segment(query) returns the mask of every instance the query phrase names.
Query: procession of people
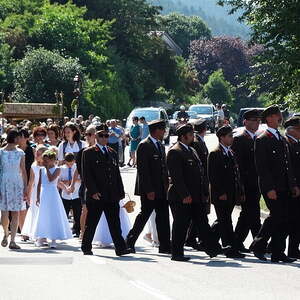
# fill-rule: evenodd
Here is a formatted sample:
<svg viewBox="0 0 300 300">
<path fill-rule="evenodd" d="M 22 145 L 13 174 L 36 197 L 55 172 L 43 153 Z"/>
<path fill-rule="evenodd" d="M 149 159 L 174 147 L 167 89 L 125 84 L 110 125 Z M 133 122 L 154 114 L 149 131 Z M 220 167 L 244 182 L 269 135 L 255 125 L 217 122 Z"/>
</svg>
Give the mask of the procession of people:
<svg viewBox="0 0 300 300">
<path fill-rule="evenodd" d="M 37 247 L 59 248 L 58 241 L 76 238 L 81 239 L 81 248 L 84 255 L 93 255 L 93 243 L 105 246 L 113 244 L 117 256 L 137 253 L 136 242 L 148 222 L 155 216 L 155 234 L 159 253 L 167 255 L 174 261 L 187 261 L 191 259 L 183 254 L 186 246 L 205 253 L 211 258 L 222 255 L 228 258 L 241 259 L 251 251 L 258 260 L 267 261 L 267 253 L 271 253 L 271 262 L 291 263 L 300 258 L 300 117 L 293 117 L 284 122 L 285 136 L 278 130 L 283 118 L 278 106 L 270 106 L 262 112 L 253 108 L 244 113 L 244 129 L 234 135 L 232 127 L 220 123 L 217 131 L 218 145 L 210 154 L 204 140 L 207 127 L 206 120 L 201 119 L 192 124 L 180 124 L 176 130 L 177 142 L 166 151 L 163 141 L 167 124 L 162 120 L 155 120 L 147 124 L 145 118 L 134 117 L 129 133 L 130 143 L 117 119 L 103 122 L 91 115 L 86 122 L 82 117 L 72 122 L 66 119 L 63 128 L 51 120 L 31 130 L 29 120 L 18 126 L 8 126 L 0 151 L 0 199 L 1 221 L 4 233 L 1 245 L 12 250 L 20 249 L 15 238 L 19 230 L 23 241 L 32 242 Z M 140 197 L 141 206 L 134 223 L 130 224 L 128 213 L 133 210 L 134 202 L 125 200 L 126 189 L 121 176 L 120 167 L 124 166 L 124 148 L 127 143 L 130 149 L 130 160 L 127 166 L 136 168 L 135 195 Z M 269 210 L 269 215 L 261 225 L 260 212 L 260 200 L 262 196 Z M 236 205 L 242 206 L 237 225 L 233 226 L 232 213 Z M 212 204 L 217 218 L 210 227 L 208 218 Z M 248 249 L 243 245 L 250 231 L 254 240 Z M 267 128 L 258 134 L 259 124 L 266 123 Z M 68 224 L 71 213 L 73 218 L 73 228 Z M 290 243 L 286 254 L 286 240 Z"/>
</svg>

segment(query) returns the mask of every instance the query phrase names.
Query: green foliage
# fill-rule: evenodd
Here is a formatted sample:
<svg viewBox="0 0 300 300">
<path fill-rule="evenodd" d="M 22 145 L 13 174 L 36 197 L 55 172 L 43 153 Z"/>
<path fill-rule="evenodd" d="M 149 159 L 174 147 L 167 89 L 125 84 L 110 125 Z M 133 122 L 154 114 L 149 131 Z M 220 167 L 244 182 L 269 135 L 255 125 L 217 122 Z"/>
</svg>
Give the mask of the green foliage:
<svg viewBox="0 0 300 300">
<path fill-rule="evenodd" d="M 82 74 L 82 66 L 79 64 L 78 59 L 62 57 L 59 53 L 50 51 L 43 48 L 37 49 L 29 49 L 22 60 L 19 60 L 16 64 L 14 72 L 15 78 L 15 86 L 14 99 L 19 102 L 55 102 L 56 100 L 54 95 L 55 91 L 64 91 L 65 96 L 64 100 L 67 107 L 70 107 L 70 103 L 72 98 L 74 74 Z"/>
<path fill-rule="evenodd" d="M 300 34 L 300 20 L 299 16 L 300 6 L 300 2 L 293 0 L 255 0 L 251 1 L 235 0 L 219 0 L 220 5 L 229 4 L 233 6 L 232 13 L 239 9 L 243 9 L 244 13 L 241 18 L 251 26 L 252 30 L 252 41 L 260 44 L 264 46 L 264 52 L 260 53 L 257 58 L 257 67 L 263 71 L 258 74 L 254 74 L 251 79 L 251 83 L 255 90 L 259 90 L 263 84 L 267 88 L 271 98 L 274 102 L 281 101 L 289 101 L 290 106 L 295 106 L 295 101 L 299 107 L 300 102 L 298 96 L 300 92 L 300 63 L 299 56 Z M 288 99 L 294 99 L 294 103 Z"/>
<path fill-rule="evenodd" d="M 164 16 L 159 16 L 158 21 L 159 19 L 160 26 L 162 30 L 166 31 L 183 50 L 184 52 L 184 56 L 187 57 L 189 53 L 190 42 L 194 40 L 203 39 L 207 39 L 211 38 L 211 32 L 210 30 L 200 17 L 196 16 L 187 16 L 180 14 L 176 13 L 172 13 Z"/>
<path fill-rule="evenodd" d="M 207 83 L 204 85 L 203 90 L 205 96 L 214 104 L 220 103 L 222 104 L 226 104 L 229 106 L 231 106 L 233 102 L 233 98 L 232 91 L 233 89 L 229 82 L 225 80 L 223 73 L 224 72 L 220 69 L 211 74 Z"/>
</svg>

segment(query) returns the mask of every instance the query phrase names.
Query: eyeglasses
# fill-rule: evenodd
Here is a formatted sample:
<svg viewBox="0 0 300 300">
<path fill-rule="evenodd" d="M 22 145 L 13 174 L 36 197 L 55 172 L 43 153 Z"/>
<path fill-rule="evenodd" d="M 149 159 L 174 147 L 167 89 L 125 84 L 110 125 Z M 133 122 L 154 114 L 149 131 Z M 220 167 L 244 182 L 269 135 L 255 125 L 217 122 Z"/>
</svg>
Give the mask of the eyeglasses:
<svg viewBox="0 0 300 300">
<path fill-rule="evenodd" d="M 99 136 L 98 134 L 99 138 L 109 138 L 109 134 L 99 134 Z"/>
</svg>

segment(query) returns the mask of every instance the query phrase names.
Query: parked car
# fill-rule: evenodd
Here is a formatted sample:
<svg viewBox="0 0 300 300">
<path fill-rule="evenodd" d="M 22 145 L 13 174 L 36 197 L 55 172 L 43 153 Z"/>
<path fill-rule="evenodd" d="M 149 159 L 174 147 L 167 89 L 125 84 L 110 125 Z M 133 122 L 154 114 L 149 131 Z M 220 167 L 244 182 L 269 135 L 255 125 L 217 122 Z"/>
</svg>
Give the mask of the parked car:
<svg viewBox="0 0 300 300">
<path fill-rule="evenodd" d="M 171 135 L 176 133 L 176 129 L 178 125 L 179 121 L 177 120 L 177 116 L 179 112 L 180 111 L 175 111 L 172 117 L 172 119 L 170 119 L 170 133 Z M 188 121 L 192 123 L 193 122 L 197 119 L 197 113 L 193 111 L 187 111 L 189 117 Z"/>
<path fill-rule="evenodd" d="M 197 117 L 200 118 L 202 118 L 206 120 L 208 124 L 208 128 L 212 134 L 213 133 L 215 132 L 216 118 L 216 110 L 214 106 L 215 105 L 205 104 L 196 104 L 198 105 L 194 105 L 190 106 L 189 111 L 192 111 L 197 113 Z"/>
<path fill-rule="evenodd" d="M 166 144 L 169 144 L 170 138 L 170 125 L 168 116 L 164 108 L 158 107 L 160 108 L 152 107 L 146 107 L 142 108 L 137 108 L 133 109 L 131 113 L 129 115 L 126 122 L 125 129 L 126 134 L 128 134 L 131 126 L 132 124 L 132 118 L 135 116 L 139 118 L 143 116 L 146 120 L 148 122 L 161 119 L 165 121 L 166 123 L 166 131 L 165 135 L 164 140 Z"/>
</svg>

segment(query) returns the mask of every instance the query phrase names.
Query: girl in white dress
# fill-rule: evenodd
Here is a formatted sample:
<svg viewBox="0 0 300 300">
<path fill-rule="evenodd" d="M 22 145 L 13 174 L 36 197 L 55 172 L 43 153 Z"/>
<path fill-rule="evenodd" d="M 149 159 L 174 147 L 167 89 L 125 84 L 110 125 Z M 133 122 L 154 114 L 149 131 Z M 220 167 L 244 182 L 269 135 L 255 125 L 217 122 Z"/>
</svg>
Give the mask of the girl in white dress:
<svg viewBox="0 0 300 300">
<path fill-rule="evenodd" d="M 113 243 L 111 235 L 109 230 L 107 221 L 104 213 L 101 217 L 100 219 L 94 236 L 93 243 L 98 244 L 102 247 L 108 247 L 113 246 Z M 125 200 L 121 200 L 120 203 L 120 214 L 119 212 L 121 226 L 122 234 L 122 235 L 124 239 L 126 238 L 131 228 L 131 225 L 128 214 L 124 206 L 126 202 Z"/>
<path fill-rule="evenodd" d="M 30 176 L 28 186 L 28 198 L 30 199 L 29 204 L 30 206 L 27 212 L 23 228 L 21 234 L 24 236 L 28 236 L 32 241 L 33 239 L 34 230 L 37 217 L 38 207 L 36 204 L 37 198 L 37 189 L 39 178 L 40 169 L 43 168 L 43 161 L 42 156 L 45 151 L 47 151 L 47 147 L 43 146 L 44 145 L 39 145 L 36 150 L 35 155 L 35 160 L 31 167 L 30 172 Z"/>
<path fill-rule="evenodd" d="M 57 247 L 56 240 L 66 240 L 72 238 L 72 234 L 62 201 L 58 191 L 57 185 L 60 173 L 60 168 L 56 166 L 56 153 L 48 149 L 43 155 L 43 163 L 44 167 L 40 171 L 37 193 L 37 204 L 39 207 L 34 235 L 35 238 L 45 237 L 51 240 L 50 247 L 55 248 Z"/>
</svg>

